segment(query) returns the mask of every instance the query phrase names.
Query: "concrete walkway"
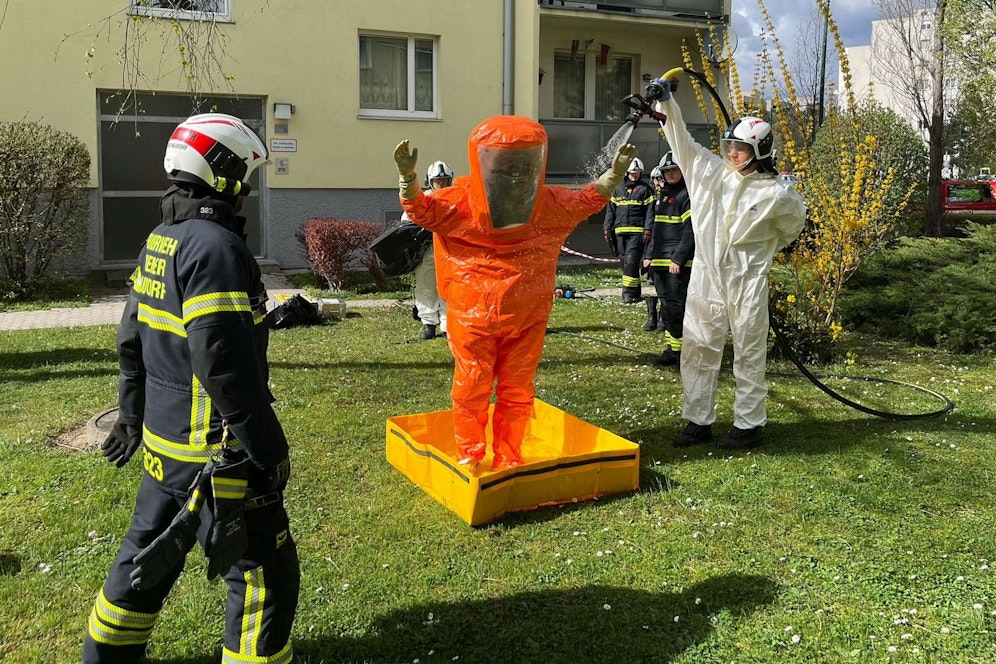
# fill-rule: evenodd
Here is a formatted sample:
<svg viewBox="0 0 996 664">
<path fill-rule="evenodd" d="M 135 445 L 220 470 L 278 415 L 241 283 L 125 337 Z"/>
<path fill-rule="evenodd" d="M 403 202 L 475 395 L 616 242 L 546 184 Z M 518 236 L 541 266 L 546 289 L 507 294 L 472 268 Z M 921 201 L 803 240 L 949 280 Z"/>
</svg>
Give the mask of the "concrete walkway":
<svg viewBox="0 0 996 664">
<path fill-rule="evenodd" d="M 97 297 L 89 306 L 72 308 L 58 308 L 30 311 L 0 312 L 0 331 L 65 327 L 77 327 L 118 324 L 128 295 L 123 291 Z M 293 288 L 284 276 L 278 273 L 261 275 L 270 300 L 268 304 L 270 308 L 277 305 L 283 297 L 298 294 L 307 295 L 305 290 Z M 398 303 L 396 299 L 372 299 L 370 300 L 347 300 L 347 309 L 394 306 Z M 580 296 L 619 297 L 620 288 L 607 288 L 578 294 Z M 652 289 L 645 288 L 644 295 L 653 295 Z"/>
<path fill-rule="evenodd" d="M 99 296 L 88 307 L 66 307 L 43 310 L 6 312 L 0 313 L 0 330 L 40 329 L 45 328 L 91 326 L 119 323 L 128 293 L 122 292 Z M 276 295 L 306 294 L 304 290 L 292 288 L 288 281 L 281 274 L 263 274 L 263 281 L 269 295 L 271 303 L 277 303 Z M 392 303 L 390 299 L 384 303 Z"/>
</svg>

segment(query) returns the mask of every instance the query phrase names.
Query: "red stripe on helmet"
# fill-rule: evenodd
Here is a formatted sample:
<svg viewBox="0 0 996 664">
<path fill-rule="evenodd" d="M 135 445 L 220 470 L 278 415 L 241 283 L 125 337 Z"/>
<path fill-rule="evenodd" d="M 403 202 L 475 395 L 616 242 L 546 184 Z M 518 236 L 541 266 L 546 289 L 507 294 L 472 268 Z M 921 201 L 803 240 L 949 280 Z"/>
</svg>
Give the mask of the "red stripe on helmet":
<svg viewBox="0 0 996 664">
<path fill-rule="evenodd" d="M 176 140 L 188 145 L 203 156 L 218 142 L 216 140 L 206 135 L 186 127 L 177 127 L 171 136 L 170 140 Z"/>
</svg>

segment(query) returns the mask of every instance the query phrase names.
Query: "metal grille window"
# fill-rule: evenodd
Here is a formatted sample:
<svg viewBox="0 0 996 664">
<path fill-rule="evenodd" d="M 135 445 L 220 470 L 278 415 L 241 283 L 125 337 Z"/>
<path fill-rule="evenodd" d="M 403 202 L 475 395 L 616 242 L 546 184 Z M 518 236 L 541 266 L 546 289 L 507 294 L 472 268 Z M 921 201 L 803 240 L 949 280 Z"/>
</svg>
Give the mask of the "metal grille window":
<svg viewBox="0 0 996 664">
<path fill-rule="evenodd" d="M 378 35 L 359 35 L 359 112 L 361 116 L 436 118 L 437 64 L 437 48 L 435 39 L 426 37 Z"/>
<path fill-rule="evenodd" d="M 222 21 L 231 21 L 231 15 L 230 0 L 132 0 L 132 13 L 136 14 L 193 20 Z"/>
</svg>

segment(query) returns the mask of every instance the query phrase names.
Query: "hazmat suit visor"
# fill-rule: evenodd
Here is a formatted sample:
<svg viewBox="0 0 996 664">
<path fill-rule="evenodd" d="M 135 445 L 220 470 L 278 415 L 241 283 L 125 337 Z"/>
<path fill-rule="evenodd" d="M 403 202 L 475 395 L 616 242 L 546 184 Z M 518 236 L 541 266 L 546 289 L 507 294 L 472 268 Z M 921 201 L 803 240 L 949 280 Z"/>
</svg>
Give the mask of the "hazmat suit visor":
<svg viewBox="0 0 996 664">
<path fill-rule="evenodd" d="M 752 145 L 746 142 L 732 139 L 722 139 L 720 143 L 720 153 L 727 167 L 731 170 L 738 171 L 749 165 L 756 157 L 754 149 Z"/>
<path fill-rule="evenodd" d="M 486 196 L 492 225 L 495 229 L 510 228 L 526 224 L 531 219 L 542 180 L 546 154 L 546 145 L 539 145 L 522 148 L 496 147 L 481 145 L 477 150 L 480 173 Z"/>
</svg>

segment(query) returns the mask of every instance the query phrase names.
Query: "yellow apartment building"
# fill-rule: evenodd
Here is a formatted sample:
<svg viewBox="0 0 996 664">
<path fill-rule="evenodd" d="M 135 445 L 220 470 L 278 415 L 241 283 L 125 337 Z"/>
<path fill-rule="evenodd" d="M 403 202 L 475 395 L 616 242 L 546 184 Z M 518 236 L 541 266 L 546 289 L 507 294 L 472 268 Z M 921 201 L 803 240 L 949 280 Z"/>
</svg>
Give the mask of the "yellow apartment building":
<svg viewBox="0 0 996 664">
<path fill-rule="evenodd" d="M 630 110 L 620 102 L 626 94 L 642 91 L 648 79 L 682 63 L 681 45 L 714 26 L 729 26 L 732 0 L 432 0 L 90 0 L 41 6 L 30 0 L 10 0 L 0 27 L 0 57 L 6 64 L 0 77 L 0 121 L 39 121 L 79 137 L 92 156 L 90 234 L 73 271 L 128 271 L 147 233 L 159 222 L 158 201 L 167 184 L 161 163 L 165 143 L 174 126 L 192 113 L 214 110 L 240 116 L 258 132 L 270 149 L 272 164 L 259 171 L 246 209 L 250 244 L 266 269 L 300 269 L 308 266 L 294 233 L 309 218 L 323 216 L 388 224 L 400 216 L 392 149 L 405 138 L 418 148 L 422 167 L 438 159 L 447 161 L 459 175 L 468 171 L 466 139 L 478 121 L 496 114 L 525 115 L 543 123 L 550 136 L 547 182 L 573 185 L 591 180 L 584 167 L 620 126 Z M 210 34 L 221 63 L 210 66 L 215 75 L 188 79 L 176 46 L 175 21 L 204 40 Z M 648 172 L 667 149 L 649 120 L 632 135 Z M 576 250 L 605 256 L 599 214 L 580 226 L 567 243 Z M 705 136 L 709 131 L 690 93 L 681 99 L 688 122 Z M 185 56 L 210 57 L 210 53 L 189 48 Z M 202 99 L 198 108 L 190 91 L 191 84 Z"/>
</svg>

